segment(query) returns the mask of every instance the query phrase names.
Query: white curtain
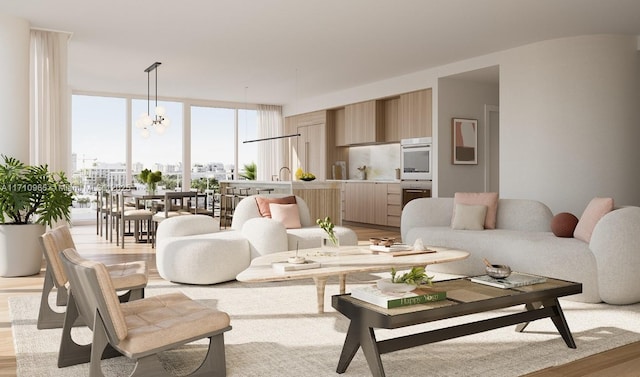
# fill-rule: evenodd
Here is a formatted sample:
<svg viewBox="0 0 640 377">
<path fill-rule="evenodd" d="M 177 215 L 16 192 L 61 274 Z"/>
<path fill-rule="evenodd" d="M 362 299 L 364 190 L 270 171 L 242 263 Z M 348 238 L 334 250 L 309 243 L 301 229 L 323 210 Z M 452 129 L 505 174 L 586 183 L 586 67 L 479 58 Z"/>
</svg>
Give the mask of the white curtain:
<svg viewBox="0 0 640 377">
<path fill-rule="evenodd" d="M 259 141 L 257 151 L 258 155 L 257 170 L 257 180 L 270 181 L 273 175 L 277 175 L 284 162 L 284 146 L 283 139 Z M 258 105 L 257 111 L 258 119 L 258 130 L 257 135 L 259 139 L 278 136 L 282 136 L 284 132 L 284 124 L 282 114 L 282 107 L 274 105 Z"/>
<path fill-rule="evenodd" d="M 67 48 L 70 34 L 40 30 L 31 30 L 30 102 L 30 164 L 48 164 L 51 171 L 64 171 L 70 178 L 71 168 L 71 136 L 70 113 L 70 93 L 67 83 Z"/>
</svg>

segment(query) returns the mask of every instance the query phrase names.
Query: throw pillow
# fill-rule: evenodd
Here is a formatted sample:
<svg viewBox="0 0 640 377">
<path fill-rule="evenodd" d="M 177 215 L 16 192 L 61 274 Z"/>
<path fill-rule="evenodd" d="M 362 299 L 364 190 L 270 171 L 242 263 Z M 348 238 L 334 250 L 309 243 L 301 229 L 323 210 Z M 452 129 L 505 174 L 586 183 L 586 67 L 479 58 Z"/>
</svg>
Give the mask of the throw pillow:
<svg viewBox="0 0 640 377">
<path fill-rule="evenodd" d="M 456 204 L 454 207 L 455 216 L 452 224 L 452 228 L 458 230 L 484 230 L 485 219 L 487 212 L 487 206 L 483 205 L 472 205 Z"/>
<path fill-rule="evenodd" d="M 454 214 L 452 220 L 452 224 L 455 220 L 455 204 L 474 205 L 483 205 L 487 207 L 487 213 L 484 222 L 484 228 L 489 229 L 495 229 L 496 224 L 498 201 L 498 192 L 490 192 L 488 193 L 455 193 L 454 198 Z"/>
<path fill-rule="evenodd" d="M 270 203 L 283 204 L 295 204 L 296 202 L 295 196 L 290 196 L 279 198 L 269 197 L 255 196 L 256 201 L 260 215 L 263 217 L 271 218 L 271 214 L 269 205 Z"/>
<path fill-rule="evenodd" d="M 574 231 L 578 222 L 578 218 L 574 215 L 566 212 L 561 212 L 563 213 L 559 213 L 552 218 L 551 225 L 551 229 L 554 235 L 558 237 L 569 238 L 573 238 Z"/>
<path fill-rule="evenodd" d="M 300 220 L 298 207 L 297 204 L 280 204 L 270 203 L 270 210 L 272 219 L 280 222 L 284 225 L 286 229 L 292 229 L 301 228 L 301 224 Z"/>
<path fill-rule="evenodd" d="M 588 243 L 589 242 L 594 229 L 597 223 L 604 215 L 613 210 L 613 198 L 602 198 L 596 197 L 591 200 L 579 220 L 574 232 L 574 237 Z"/>
</svg>

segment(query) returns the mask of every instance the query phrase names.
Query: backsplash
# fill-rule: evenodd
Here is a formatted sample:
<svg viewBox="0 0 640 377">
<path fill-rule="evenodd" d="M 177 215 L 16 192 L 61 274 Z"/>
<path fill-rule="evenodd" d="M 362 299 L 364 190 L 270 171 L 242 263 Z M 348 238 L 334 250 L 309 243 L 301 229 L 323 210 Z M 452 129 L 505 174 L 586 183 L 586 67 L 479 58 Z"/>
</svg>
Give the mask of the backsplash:
<svg viewBox="0 0 640 377">
<path fill-rule="evenodd" d="M 400 167 L 401 162 L 400 157 L 400 144 L 384 144 L 380 145 L 349 147 L 348 179 L 357 179 L 359 173 L 357 168 L 366 165 L 367 180 L 394 180 L 396 177 L 396 169 Z"/>
</svg>

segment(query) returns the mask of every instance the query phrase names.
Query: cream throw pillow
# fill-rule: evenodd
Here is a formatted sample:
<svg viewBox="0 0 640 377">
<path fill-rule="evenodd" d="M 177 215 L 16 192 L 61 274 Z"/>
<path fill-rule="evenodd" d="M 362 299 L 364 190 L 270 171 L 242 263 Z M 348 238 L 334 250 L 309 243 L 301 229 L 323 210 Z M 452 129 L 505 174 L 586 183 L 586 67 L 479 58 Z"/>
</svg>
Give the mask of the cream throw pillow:
<svg viewBox="0 0 640 377">
<path fill-rule="evenodd" d="M 282 223 L 286 229 L 292 229 L 301 228 L 301 224 L 299 215 L 298 204 L 282 204 L 270 203 L 269 205 L 272 219 L 278 221 Z"/>
<path fill-rule="evenodd" d="M 487 211 L 484 223 L 484 228 L 489 229 L 495 229 L 496 227 L 498 200 L 498 192 L 468 193 L 459 192 L 454 194 L 454 204 L 475 205 L 483 205 L 487 207 Z M 455 221 L 455 210 L 454 212 L 452 222 Z"/>
<path fill-rule="evenodd" d="M 455 215 L 452 224 L 452 228 L 458 230 L 484 230 L 485 219 L 487 212 L 487 206 L 483 205 L 472 205 L 456 204 L 454 209 Z"/>
<path fill-rule="evenodd" d="M 582 214 L 574 231 L 574 237 L 583 241 L 589 243 L 594 229 L 598 221 L 609 212 L 613 210 L 614 203 L 612 198 L 601 198 L 597 197 L 592 199 Z"/>
</svg>

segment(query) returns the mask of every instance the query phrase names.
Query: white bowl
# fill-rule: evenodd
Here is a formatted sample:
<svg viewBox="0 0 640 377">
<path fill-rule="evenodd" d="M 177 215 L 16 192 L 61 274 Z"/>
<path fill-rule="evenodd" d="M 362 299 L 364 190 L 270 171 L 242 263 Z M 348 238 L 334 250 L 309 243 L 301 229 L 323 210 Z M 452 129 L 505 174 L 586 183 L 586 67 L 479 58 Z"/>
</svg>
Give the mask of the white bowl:
<svg viewBox="0 0 640 377">
<path fill-rule="evenodd" d="M 377 288 L 384 292 L 405 293 L 416 289 L 415 285 L 403 283 L 392 283 L 390 277 L 386 279 L 381 279 L 377 281 Z"/>
</svg>

